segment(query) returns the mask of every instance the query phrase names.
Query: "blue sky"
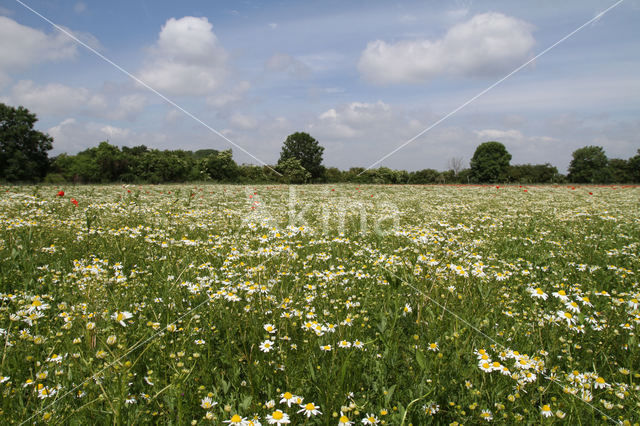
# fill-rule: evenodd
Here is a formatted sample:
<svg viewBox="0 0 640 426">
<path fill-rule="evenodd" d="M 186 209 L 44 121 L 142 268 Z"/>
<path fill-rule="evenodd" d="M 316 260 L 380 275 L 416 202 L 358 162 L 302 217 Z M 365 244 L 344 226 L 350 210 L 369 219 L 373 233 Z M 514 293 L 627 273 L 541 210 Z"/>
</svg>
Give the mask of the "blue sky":
<svg viewBox="0 0 640 426">
<path fill-rule="evenodd" d="M 426 128 L 611 5 L 613 1 L 520 2 L 506 1 L 277 1 L 193 1 L 177 2 L 142 0 L 101 2 L 42 0 L 28 0 L 24 2 L 181 106 L 265 163 L 276 163 L 283 140 L 294 131 L 307 131 L 325 147 L 324 164 L 344 169 L 353 166 L 367 167 Z M 488 140 L 500 140 L 513 155 L 512 163 L 550 163 L 565 171 L 574 150 L 585 145 L 602 145 L 610 158 L 629 158 L 640 148 L 640 0 L 626 1 L 379 164 L 409 170 L 426 168 L 445 169 L 450 158 L 459 157 L 467 164 L 478 144 Z M 258 162 L 64 35 L 16 1 L 2 0 L 0 7 L 0 102 L 26 106 L 39 117 L 38 128 L 54 136 L 54 155 L 62 152 L 75 153 L 106 140 L 116 145 L 141 145 L 161 149 L 232 148 L 237 162 Z"/>
</svg>

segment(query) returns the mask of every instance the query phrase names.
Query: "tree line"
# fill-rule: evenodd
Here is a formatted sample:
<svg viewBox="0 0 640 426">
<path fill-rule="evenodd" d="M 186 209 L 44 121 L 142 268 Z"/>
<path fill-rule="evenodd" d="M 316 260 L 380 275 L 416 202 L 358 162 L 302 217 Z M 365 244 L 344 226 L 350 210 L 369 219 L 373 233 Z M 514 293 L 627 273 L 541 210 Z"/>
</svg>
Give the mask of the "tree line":
<svg viewBox="0 0 640 426">
<path fill-rule="evenodd" d="M 43 181 L 47 183 L 107 183 L 114 182 L 137 183 L 153 183 L 203 181 L 234 183 L 334 183 L 345 182 L 386 184 L 517 183 L 522 184 L 545 183 L 640 183 L 640 148 L 636 156 L 626 159 L 608 159 L 602 147 L 588 146 L 575 150 L 567 175 L 560 174 L 552 164 L 532 164 L 510 165 L 511 156 L 503 144 L 495 141 L 486 142 L 478 146 L 466 169 L 460 157 L 450 158 L 447 171 L 428 169 L 410 172 L 382 167 L 367 170 L 359 166 L 344 170 L 322 165 L 324 148 L 309 133 L 297 132 L 289 135 L 283 144 L 278 163 L 272 166 L 240 165 L 235 162 L 231 150 L 204 149 L 195 151 L 150 149 L 144 145 L 121 148 L 104 141 L 75 155 L 61 154 L 49 159 L 47 152 L 52 149 L 53 138 L 34 129 L 37 118 L 25 108 L 8 106 L 0 102 L 0 181 L 21 182 Z"/>
</svg>

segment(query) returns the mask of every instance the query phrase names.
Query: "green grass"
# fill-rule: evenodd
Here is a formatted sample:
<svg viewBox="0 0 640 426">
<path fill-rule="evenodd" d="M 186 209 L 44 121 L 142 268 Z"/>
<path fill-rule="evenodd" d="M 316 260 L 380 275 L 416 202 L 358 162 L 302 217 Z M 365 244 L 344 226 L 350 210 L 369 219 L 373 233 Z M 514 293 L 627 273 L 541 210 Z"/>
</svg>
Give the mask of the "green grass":
<svg viewBox="0 0 640 426">
<path fill-rule="evenodd" d="M 490 418 L 495 422 L 591 424 L 606 421 L 640 421 L 640 348 L 637 333 L 640 316 L 639 260 L 640 230 L 640 187 L 576 187 L 357 186 L 345 185 L 299 187 L 210 185 L 136 186 L 0 187 L 0 337 L 4 343 L 0 363 L 0 422 L 109 423 L 214 423 L 242 418 L 265 424 L 277 409 L 289 416 L 292 424 L 337 424 L 343 415 L 356 425 L 370 415 L 387 424 L 478 423 Z M 287 392 L 322 412 L 306 417 L 300 403 L 280 403 Z"/>
</svg>

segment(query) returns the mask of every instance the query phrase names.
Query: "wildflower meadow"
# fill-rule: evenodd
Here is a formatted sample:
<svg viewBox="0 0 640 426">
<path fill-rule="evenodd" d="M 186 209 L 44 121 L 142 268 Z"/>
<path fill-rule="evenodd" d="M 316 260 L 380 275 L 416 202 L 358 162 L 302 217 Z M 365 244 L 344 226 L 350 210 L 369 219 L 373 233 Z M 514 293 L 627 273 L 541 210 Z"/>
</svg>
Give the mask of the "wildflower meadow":
<svg viewBox="0 0 640 426">
<path fill-rule="evenodd" d="M 0 186 L 0 423 L 5 424 L 109 424 L 145 423 L 258 425 L 262 424 L 395 425 L 499 423 L 562 424 L 640 422 L 640 288 L 638 281 L 640 242 L 640 187 L 624 186 L 399 186 L 350 184 L 294 186 L 185 184 L 131 186 Z"/>
</svg>

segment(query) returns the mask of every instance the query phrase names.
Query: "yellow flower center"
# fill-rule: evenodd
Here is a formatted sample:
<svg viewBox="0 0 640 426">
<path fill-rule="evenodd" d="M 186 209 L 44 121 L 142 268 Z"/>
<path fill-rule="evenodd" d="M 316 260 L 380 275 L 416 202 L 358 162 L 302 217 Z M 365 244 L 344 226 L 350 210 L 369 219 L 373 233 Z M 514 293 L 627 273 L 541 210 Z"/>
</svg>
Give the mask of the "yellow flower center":
<svg viewBox="0 0 640 426">
<path fill-rule="evenodd" d="M 343 415 L 342 415 L 339 420 L 339 422 L 344 423 L 350 422 L 349 421 L 349 420 L 347 416 Z"/>
<path fill-rule="evenodd" d="M 550 406 L 548 405 L 543 405 L 542 410 L 542 411 L 549 412 L 551 411 Z"/>
<path fill-rule="evenodd" d="M 309 411 L 311 411 L 315 409 L 315 405 L 312 403 L 308 403 L 305 405 L 305 409 Z"/>
<path fill-rule="evenodd" d="M 242 422 L 242 418 L 238 415 L 236 413 L 233 417 L 232 415 L 231 422 L 234 423 L 238 423 Z"/>
<path fill-rule="evenodd" d="M 279 409 L 272 414 L 272 418 L 276 420 L 281 420 L 283 417 L 283 411 L 282 413 Z"/>
</svg>

